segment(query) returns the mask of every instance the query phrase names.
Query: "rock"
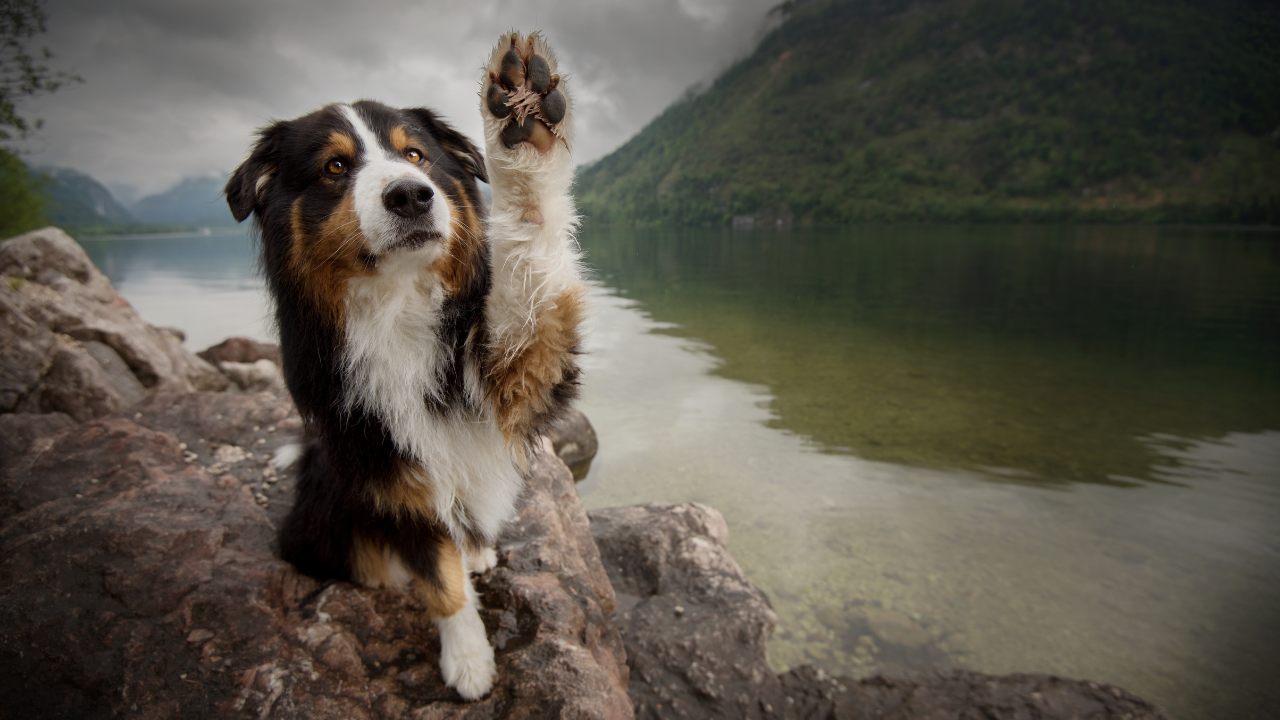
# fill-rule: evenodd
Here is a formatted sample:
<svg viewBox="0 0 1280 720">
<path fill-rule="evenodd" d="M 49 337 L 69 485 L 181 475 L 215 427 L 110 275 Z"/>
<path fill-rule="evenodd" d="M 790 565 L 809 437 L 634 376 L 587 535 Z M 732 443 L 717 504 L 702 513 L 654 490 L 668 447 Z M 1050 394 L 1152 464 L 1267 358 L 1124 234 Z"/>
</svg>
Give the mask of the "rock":
<svg viewBox="0 0 1280 720">
<path fill-rule="evenodd" d="M 575 480 L 585 479 L 598 448 L 598 441 L 595 431 L 585 416 L 576 409 L 570 408 L 567 413 L 550 428 L 545 434 L 551 442 L 556 455 L 561 458 L 573 473 Z"/>
<path fill-rule="evenodd" d="M 52 435 L 65 428 L 75 424 L 75 420 L 63 413 L 33 414 L 21 413 L 0 414 L 0 470 L 10 463 L 26 453 L 32 442 L 39 438 Z"/>
<path fill-rule="evenodd" d="M 931 638 L 928 633 L 904 613 L 873 607 L 868 607 L 861 610 L 875 636 L 883 642 L 908 648 L 916 648 L 929 642 Z"/>
<path fill-rule="evenodd" d="M 92 341 L 78 342 L 66 336 L 59 335 L 44 374 L 13 409 L 18 412 L 42 413 L 53 412 L 65 413 L 77 421 L 83 421 L 109 414 L 138 402 L 148 393 L 118 355 L 107 345 Z"/>
<path fill-rule="evenodd" d="M 282 372 L 279 366 L 268 359 L 263 358 L 253 362 L 240 362 L 224 361 L 217 363 L 218 367 L 233 383 L 236 387 L 245 392 L 255 392 L 268 391 L 276 393 L 283 393 L 287 392 Z"/>
<path fill-rule="evenodd" d="M 613 619 L 622 632 L 631 673 L 629 692 L 638 718 L 786 718 L 786 698 L 777 677 L 765 658 L 766 644 L 778 620 L 766 596 L 750 583 L 727 549 L 728 529 L 723 517 L 713 509 L 693 502 L 685 505 L 655 504 L 599 510 L 590 513 L 591 529 L 619 601 Z"/>
<path fill-rule="evenodd" d="M 775 677 L 765 658 L 765 645 L 777 620 L 766 597 L 749 582 L 726 549 L 727 529 L 720 515 L 706 506 L 654 504 L 590 512 L 591 527 L 619 602 L 613 617 L 622 634 L 631 671 L 629 690 L 638 718 L 784 718 L 788 720 L 904 720 L 910 718 L 1035 718 L 1039 720 L 1170 720 L 1153 705 L 1119 688 L 1105 684 L 1040 675 L 1019 674 L 996 676 L 961 670 L 873 677 L 868 679 L 832 678 L 807 665 Z M 866 622 L 884 643 L 914 648 L 928 639 L 927 633 L 906 614 L 879 608 L 851 609 L 831 604 L 817 608 L 829 626 Z"/>
<path fill-rule="evenodd" d="M 32 717 L 486 718 L 630 718 L 622 639 L 607 618 L 614 600 L 566 467 L 548 452 L 535 458 L 518 519 L 499 544 L 499 565 L 477 580 L 487 626 L 497 648 L 498 680 L 491 697 L 465 704 L 440 679 L 438 634 L 417 600 L 393 592 L 310 580 L 273 556 L 274 519 L 287 508 L 284 497 L 263 509 L 253 496 L 266 484 L 267 454 L 300 428 L 289 400 L 271 394 L 155 393 L 128 410 L 40 437 L 0 474 L 0 683 L 13 716 Z"/>
<path fill-rule="evenodd" d="M 1033 674 L 994 676 L 963 670 L 951 670 L 905 678 L 876 677 L 861 681 L 829 677 L 809 666 L 802 666 L 781 676 L 781 683 L 788 697 L 796 720 L 881 720 L 913 718 L 961 719 L 966 718 L 1035 718 L 1039 720 L 1170 720 L 1169 716 L 1141 698 L 1111 685 Z"/>
<path fill-rule="evenodd" d="M 231 337 L 218 344 L 197 353 L 199 357 L 216 366 L 223 362 L 246 363 L 255 363 L 260 360 L 268 360 L 279 367 L 282 363 L 280 349 L 278 345 L 257 342 L 243 337 Z"/>
<path fill-rule="evenodd" d="M 135 402 L 146 392 L 161 391 L 222 390 L 230 383 L 217 369 L 185 350 L 174 333 L 146 324 L 112 286 L 75 241 L 57 228 L 44 228 L 0 242 L 0 273 L 6 280 L 0 290 L 0 412 L 63 412 L 79 420 L 105 416 Z"/>
<path fill-rule="evenodd" d="M 0 412 L 11 412 L 18 403 L 39 381 L 50 365 L 52 352 L 57 343 L 56 336 L 41 326 L 24 312 L 25 302 L 18 290 L 26 281 L 10 279 L 0 285 Z"/>
</svg>

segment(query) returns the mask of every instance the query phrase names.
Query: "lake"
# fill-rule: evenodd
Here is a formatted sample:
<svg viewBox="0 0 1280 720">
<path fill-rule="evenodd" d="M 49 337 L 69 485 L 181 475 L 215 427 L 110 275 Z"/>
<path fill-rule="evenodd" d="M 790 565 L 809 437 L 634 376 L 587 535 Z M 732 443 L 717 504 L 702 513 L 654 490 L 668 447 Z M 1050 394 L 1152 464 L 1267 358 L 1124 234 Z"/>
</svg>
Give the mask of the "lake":
<svg viewBox="0 0 1280 720">
<path fill-rule="evenodd" d="M 1034 671 L 1112 682 L 1143 695 L 1181 719 L 1274 717 L 1280 710 L 1280 386 L 1280 232 L 1131 227 L 866 226 L 842 230 L 759 231 L 588 229 L 580 238 L 593 270 L 593 316 L 580 405 L 600 435 L 600 452 L 578 490 L 589 508 L 650 501 L 707 503 L 726 515 L 734 554 L 781 616 L 769 657 L 779 671 L 807 661 L 831 673 L 859 676 L 933 667 L 961 667 L 996 673 Z M 90 255 L 149 322 L 182 327 L 196 351 L 233 333 L 271 339 L 249 239 L 230 236 L 85 240 Z"/>
</svg>

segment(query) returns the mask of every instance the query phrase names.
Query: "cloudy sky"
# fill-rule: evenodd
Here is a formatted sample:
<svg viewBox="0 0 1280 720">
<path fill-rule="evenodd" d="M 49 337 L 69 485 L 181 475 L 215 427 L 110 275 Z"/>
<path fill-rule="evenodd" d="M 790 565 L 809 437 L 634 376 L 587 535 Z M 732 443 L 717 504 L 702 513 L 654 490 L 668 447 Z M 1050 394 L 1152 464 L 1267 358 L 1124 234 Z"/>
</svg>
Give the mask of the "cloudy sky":
<svg viewBox="0 0 1280 720">
<path fill-rule="evenodd" d="M 43 118 L 46 126 L 24 147 L 29 165 L 74 167 L 104 182 L 126 201 L 171 187 L 184 177 L 228 173 L 245 157 L 255 129 L 274 119 L 295 117 L 327 103 L 369 98 L 399 106 L 425 105 L 439 111 L 470 136 L 480 136 L 477 95 L 480 66 L 497 37 L 509 28 L 542 29 L 557 49 L 577 104 L 577 160 L 595 160 L 622 144 L 693 84 L 710 80 L 734 60 L 750 52 L 763 33 L 769 8 L 779 0 L 462 0 L 48 0 L 48 34 L 35 40 L 55 53 L 51 66 L 83 76 L 85 82 L 19 106 L 25 116 Z"/>
</svg>

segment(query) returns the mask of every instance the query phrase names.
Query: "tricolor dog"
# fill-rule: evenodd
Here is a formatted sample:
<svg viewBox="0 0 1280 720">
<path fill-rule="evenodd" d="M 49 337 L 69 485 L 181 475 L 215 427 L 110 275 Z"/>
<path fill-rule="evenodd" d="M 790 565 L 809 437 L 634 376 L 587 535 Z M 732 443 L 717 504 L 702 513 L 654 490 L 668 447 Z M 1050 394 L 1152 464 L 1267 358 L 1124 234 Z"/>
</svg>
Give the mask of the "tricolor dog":
<svg viewBox="0 0 1280 720">
<path fill-rule="evenodd" d="M 283 557 L 307 574 L 417 593 L 441 631 L 441 675 L 466 700 L 489 693 L 496 668 L 468 574 L 493 566 L 495 539 L 514 511 L 533 442 L 575 395 L 584 293 L 573 236 L 576 219 L 571 196 L 572 103 L 551 50 L 538 34 L 509 33 L 495 47 L 482 80 L 480 108 L 485 128 L 485 154 L 426 108 L 395 109 L 371 101 L 331 105 L 305 116 L 268 125 L 225 189 L 236 220 L 253 215 L 260 235 L 263 265 L 275 306 L 287 384 L 305 423 L 306 440 L 297 461 L 297 498 L 278 535 Z M 492 207 L 486 219 L 476 179 L 492 185 Z"/>
</svg>

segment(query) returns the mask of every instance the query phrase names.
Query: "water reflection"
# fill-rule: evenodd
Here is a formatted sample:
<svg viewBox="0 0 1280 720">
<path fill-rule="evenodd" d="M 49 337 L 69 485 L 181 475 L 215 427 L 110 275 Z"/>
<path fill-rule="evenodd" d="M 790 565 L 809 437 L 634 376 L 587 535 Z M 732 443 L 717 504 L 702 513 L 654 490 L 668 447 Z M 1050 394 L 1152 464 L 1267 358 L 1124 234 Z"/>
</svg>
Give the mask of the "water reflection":
<svg viewBox="0 0 1280 720">
<path fill-rule="evenodd" d="M 79 241 L 91 258 L 146 321 L 156 325 L 180 328 L 187 334 L 186 346 L 197 352 L 235 334 L 268 341 L 276 335 L 271 326 L 269 301 L 262 282 L 256 272 L 256 254 L 251 238 L 244 231 L 220 230 L 210 235 L 197 234 L 83 238 Z"/>
<path fill-rule="evenodd" d="M 1083 228 L 873 227 L 844 231 L 776 233 L 606 230 L 584 234 L 583 244 L 607 284 L 623 289 L 657 317 L 716 348 L 722 376 L 767 385 L 774 394 L 779 426 L 818 439 L 828 450 L 848 450 L 861 457 L 923 466 L 986 469 L 991 478 L 1046 483 L 1077 481 L 1125 484 L 1130 478 L 1153 480 L 1151 451 L 1135 439 L 1156 431 L 1191 437 L 1280 427 L 1280 237 L 1273 233 L 1216 233 L 1148 228 Z"/>
<path fill-rule="evenodd" d="M 972 229 L 884 229 L 852 239 L 861 250 L 840 247 L 838 237 L 639 232 L 586 234 L 582 241 L 601 277 L 582 404 L 601 436 L 601 451 L 580 491 L 589 507 L 648 501 L 701 501 L 721 509 L 730 523 L 732 552 L 774 601 L 782 621 L 769 653 L 779 669 L 803 662 L 853 675 L 950 664 L 993 672 L 1038 671 L 1112 682 L 1139 692 L 1181 718 L 1268 717 L 1280 702 L 1273 680 L 1280 654 L 1280 435 L 1274 238 L 1184 235 L 1144 230 L 1112 247 L 1107 232 L 1050 229 L 1043 243 L 1019 231 L 985 240 Z M 955 244 L 974 240 L 977 259 Z"/>
</svg>

